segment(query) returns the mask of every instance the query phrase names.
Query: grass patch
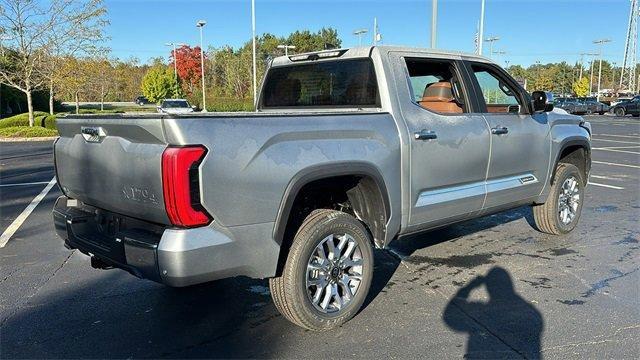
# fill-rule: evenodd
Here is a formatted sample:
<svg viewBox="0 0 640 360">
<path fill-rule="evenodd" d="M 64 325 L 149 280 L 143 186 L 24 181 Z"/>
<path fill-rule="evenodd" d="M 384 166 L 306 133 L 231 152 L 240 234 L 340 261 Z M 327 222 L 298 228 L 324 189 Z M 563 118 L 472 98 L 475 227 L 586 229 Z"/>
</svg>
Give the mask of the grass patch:
<svg viewBox="0 0 640 360">
<path fill-rule="evenodd" d="M 8 137 L 12 138 L 23 137 L 27 138 L 46 137 L 50 137 L 57 136 L 58 134 L 57 130 L 36 126 L 32 127 L 26 126 L 14 126 L 10 127 L 0 128 L 0 137 Z"/>
</svg>

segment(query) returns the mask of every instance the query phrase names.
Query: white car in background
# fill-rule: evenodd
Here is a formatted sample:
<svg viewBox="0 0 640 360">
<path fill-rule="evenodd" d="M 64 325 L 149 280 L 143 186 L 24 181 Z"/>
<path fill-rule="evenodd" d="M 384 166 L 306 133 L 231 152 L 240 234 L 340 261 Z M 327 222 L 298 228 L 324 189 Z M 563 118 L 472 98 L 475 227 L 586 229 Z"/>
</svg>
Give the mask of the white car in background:
<svg viewBox="0 0 640 360">
<path fill-rule="evenodd" d="M 158 113 L 177 114 L 183 114 L 190 113 L 194 112 L 195 106 L 191 106 L 186 99 L 166 99 L 157 107 Z"/>
</svg>

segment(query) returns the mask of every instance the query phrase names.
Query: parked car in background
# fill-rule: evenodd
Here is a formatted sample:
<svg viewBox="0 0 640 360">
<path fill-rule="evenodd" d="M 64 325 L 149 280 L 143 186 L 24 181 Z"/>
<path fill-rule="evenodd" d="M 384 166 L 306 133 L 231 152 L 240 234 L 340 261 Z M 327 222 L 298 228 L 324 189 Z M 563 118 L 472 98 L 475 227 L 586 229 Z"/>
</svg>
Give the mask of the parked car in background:
<svg viewBox="0 0 640 360">
<path fill-rule="evenodd" d="M 587 114 L 587 105 L 583 104 L 574 98 L 558 98 L 554 101 L 554 105 L 566 111 L 571 114 Z"/>
<path fill-rule="evenodd" d="M 596 114 L 603 115 L 610 110 L 610 106 L 607 105 L 601 102 L 597 101 L 597 99 L 592 97 L 588 97 L 584 98 L 578 98 L 580 103 L 586 105 L 586 114 Z"/>
<path fill-rule="evenodd" d="M 611 107 L 613 107 L 621 103 L 629 101 L 634 97 L 619 97 L 615 100 L 611 102 Z"/>
<path fill-rule="evenodd" d="M 136 104 L 141 106 L 146 104 L 150 104 L 150 101 L 144 96 L 138 96 L 134 101 Z"/>
<path fill-rule="evenodd" d="M 630 114 L 635 117 L 640 117 L 640 94 L 626 101 L 621 102 L 612 107 L 612 112 L 617 116 L 621 117 Z"/>
<path fill-rule="evenodd" d="M 183 99 L 166 99 L 157 107 L 158 113 L 177 114 L 181 114 L 190 113 L 194 112 L 194 108 L 189 104 L 187 100 Z"/>
</svg>

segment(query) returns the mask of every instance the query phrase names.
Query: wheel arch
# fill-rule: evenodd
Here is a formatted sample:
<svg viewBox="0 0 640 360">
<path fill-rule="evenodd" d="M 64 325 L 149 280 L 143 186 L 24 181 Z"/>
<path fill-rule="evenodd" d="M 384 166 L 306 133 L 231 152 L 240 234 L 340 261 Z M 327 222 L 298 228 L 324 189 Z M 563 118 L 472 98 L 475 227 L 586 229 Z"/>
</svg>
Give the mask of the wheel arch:
<svg viewBox="0 0 640 360">
<path fill-rule="evenodd" d="M 390 201 L 387 187 L 379 169 L 375 165 L 364 162 L 340 162 L 313 166 L 300 171 L 291 179 L 284 192 L 273 229 L 273 238 L 280 246 L 277 273 L 280 274 L 290 248 L 290 227 L 295 220 L 294 207 L 309 186 L 325 183 L 329 185 L 338 180 L 353 179 L 358 179 L 356 185 L 346 190 L 345 194 L 349 201 L 354 214 L 369 230 L 377 247 L 383 247 L 387 230 L 386 226 L 391 214 Z"/>
<path fill-rule="evenodd" d="M 591 166 L 591 146 L 588 139 L 581 137 L 575 137 L 564 140 L 562 143 L 554 161 L 551 175 L 549 179 L 550 185 L 555 177 L 558 164 L 562 162 L 570 163 L 576 165 L 584 177 L 585 183 L 588 179 Z"/>
</svg>

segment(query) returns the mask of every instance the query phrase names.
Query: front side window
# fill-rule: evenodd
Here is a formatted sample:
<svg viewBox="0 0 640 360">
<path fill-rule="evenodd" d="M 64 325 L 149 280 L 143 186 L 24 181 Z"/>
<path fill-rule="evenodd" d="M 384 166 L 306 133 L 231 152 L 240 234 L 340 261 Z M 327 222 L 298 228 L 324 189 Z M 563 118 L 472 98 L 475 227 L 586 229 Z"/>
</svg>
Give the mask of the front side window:
<svg viewBox="0 0 640 360">
<path fill-rule="evenodd" d="M 413 97 L 413 101 L 425 109 L 435 112 L 445 114 L 457 114 L 467 112 L 465 99 L 457 77 L 453 62 L 446 60 L 425 59 L 415 58 L 409 58 L 405 60 Z"/>
<path fill-rule="evenodd" d="M 279 67 L 275 67 L 269 70 L 263 89 L 262 108 L 306 108 L 341 107 L 380 107 L 380 102 L 376 77 L 372 61 L 367 58 L 365 59 L 325 61 Z"/>
<path fill-rule="evenodd" d="M 516 90 L 509 84 L 504 81 L 493 71 L 482 66 L 477 66 L 472 66 L 473 72 L 482 92 L 483 97 L 489 113 L 519 113 L 519 105 L 522 106 Z"/>
</svg>

